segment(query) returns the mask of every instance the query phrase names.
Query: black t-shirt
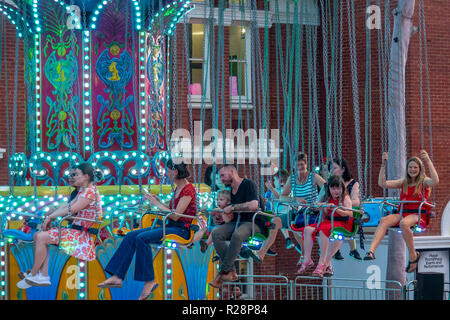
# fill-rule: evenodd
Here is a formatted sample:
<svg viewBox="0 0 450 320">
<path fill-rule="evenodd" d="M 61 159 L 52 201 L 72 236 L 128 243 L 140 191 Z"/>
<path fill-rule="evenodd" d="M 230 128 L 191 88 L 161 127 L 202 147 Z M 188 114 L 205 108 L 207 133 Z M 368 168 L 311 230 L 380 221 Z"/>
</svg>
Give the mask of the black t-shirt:
<svg viewBox="0 0 450 320">
<path fill-rule="evenodd" d="M 231 193 L 231 205 L 239 204 L 256 200 L 260 203 L 260 198 L 258 195 L 256 186 L 254 182 L 250 180 L 244 178 L 239 187 L 236 194 Z M 245 222 L 252 221 L 252 216 L 253 218 L 254 213 L 248 212 L 243 212 L 239 213 L 238 211 L 234 211 L 234 216 L 232 222 L 236 222 L 239 215 L 241 215 L 240 222 Z M 264 220 L 263 216 L 259 215 L 255 218 L 255 222 L 262 228 L 264 224 Z"/>
</svg>

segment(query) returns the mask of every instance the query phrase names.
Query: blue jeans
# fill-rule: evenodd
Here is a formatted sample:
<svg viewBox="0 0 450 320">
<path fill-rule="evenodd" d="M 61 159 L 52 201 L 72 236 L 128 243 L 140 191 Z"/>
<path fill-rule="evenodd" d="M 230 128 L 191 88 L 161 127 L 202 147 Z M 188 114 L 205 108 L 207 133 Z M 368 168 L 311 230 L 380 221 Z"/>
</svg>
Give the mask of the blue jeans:
<svg viewBox="0 0 450 320">
<path fill-rule="evenodd" d="M 134 278 L 137 281 L 154 281 L 153 257 L 150 245 L 159 243 L 163 235 L 163 230 L 161 226 L 157 228 L 146 228 L 130 232 L 126 235 L 105 269 L 107 273 L 118 276 L 120 279 L 124 279 L 134 255 L 136 256 Z M 189 239 L 189 231 L 185 228 L 166 226 L 166 234 L 176 234 L 186 239 Z"/>
</svg>

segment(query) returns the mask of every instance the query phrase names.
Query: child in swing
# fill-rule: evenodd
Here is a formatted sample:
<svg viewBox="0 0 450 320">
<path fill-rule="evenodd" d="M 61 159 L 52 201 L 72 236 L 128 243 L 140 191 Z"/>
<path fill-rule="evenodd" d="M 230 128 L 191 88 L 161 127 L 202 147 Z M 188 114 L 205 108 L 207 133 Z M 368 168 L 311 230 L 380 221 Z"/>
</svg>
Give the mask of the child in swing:
<svg viewBox="0 0 450 320">
<path fill-rule="evenodd" d="M 326 205 L 323 214 L 325 217 L 322 222 L 306 226 L 303 233 L 304 237 L 304 259 L 297 273 L 302 274 L 315 264 L 311 258 L 311 254 L 314 241 L 317 234 L 320 236 L 320 256 L 318 264 L 312 274 L 319 277 L 328 276 L 332 276 L 334 272 L 331 266 L 331 260 L 334 255 L 342 244 L 342 241 L 329 241 L 332 226 L 331 221 L 331 215 L 335 206 L 339 206 L 350 209 L 352 208 L 352 203 L 350 197 L 347 192 L 342 178 L 338 176 L 331 176 L 328 180 L 326 194 L 324 198 L 325 203 L 318 203 L 319 206 Z M 333 227 L 342 227 L 349 231 L 353 228 L 353 218 L 352 211 L 348 211 L 343 209 L 337 209 L 334 213 L 334 222 Z"/>
<path fill-rule="evenodd" d="M 396 189 L 401 188 L 400 201 L 417 201 L 417 203 L 406 203 L 403 205 L 402 212 L 395 212 L 382 218 L 378 226 L 369 250 L 363 260 L 371 260 L 375 259 L 375 251 L 389 227 L 399 225 L 409 253 L 409 261 L 405 271 L 410 273 L 416 270 L 420 255 L 415 249 L 414 244 L 413 233 L 411 229 L 415 224 L 419 224 L 424 229 L 429 223 L 429 217 L 428 212 L 430 208 L 425 205 L 422 207 L 421 218 L 419 222 L 419 210 L 420 202 L 427 201 L 431 193 L 431 188 L 439 183 L 439 178 L 433 164 L 425 150 L 421 150 L 420 157 L 412 157 L 407 161 L 405 178 L 396 180 L 386 180 L 385 168 L 388 160 L 388 152 L 382 154 L 382 164 L 380 169 L 378 183 L 381 188 Z M 430 171 L 430 177 L 425 176 L 425 169 L 423 163 L 426 163 Z"/>
<path fill-rule="evenodd" d="M 226 189 L 220 189 L 217 194 L 217 203 L 218 207 L 211 213 L 213 220 L 213 224 L 212 229 L 215 226 L 221 225 L 231 221 L 233 217 L 233 214 L 226 214 L 221 211 L 231 203 L 231 194 L 230 190 Z M 200 240 L 201 252 L 205 253 L 207 249 L 212 243 L 212 238 L 210 233 L 206 241 L 201 240 L 206 233 L 212 230 L 208 230 L 208 226 L 206 225 L 199 230 L 194 236 L 193 243 Z"/>
</svg>

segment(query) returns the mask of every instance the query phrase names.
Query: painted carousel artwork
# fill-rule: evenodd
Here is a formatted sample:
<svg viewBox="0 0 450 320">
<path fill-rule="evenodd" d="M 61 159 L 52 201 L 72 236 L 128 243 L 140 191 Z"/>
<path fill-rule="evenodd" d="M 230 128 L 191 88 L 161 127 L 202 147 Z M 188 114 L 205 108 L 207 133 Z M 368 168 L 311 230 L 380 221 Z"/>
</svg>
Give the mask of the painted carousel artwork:
<svg viewBox="0 0 450 320">
<path fill-rule="evenodd" d="M 16 153 L 11 158 L 10 165 L 13 193 L 0 196 L 1 217 L 1 272 L 1 300 L 136 299 L 142 289 L 142 282 L 133 280 L 134 262 L 130 267 L 121 289 L 103 289 L 96 286 L 107 278 L 104 269 L 126 233 L 156 220 L 143 196 L 143 188 L 158 194 L 163 198 L 173 195 L 173 188 L 166 176 L 165 164 L 168 158 L 166 123 L 166 108 L 167 49 L 174 26 L 192 7 L 188 0 L 143 2 L 119 0 L 90 1 L 72 1 L 35 0 L 1 2 L 0 7 L 16 25 L 18 35 L 25 47 L 25 73 L 27 108 L 27 153 Z M 23 273 L 32 268 L 35 236 L 49 208 L 64 205 L 74 189 L 70 187 L 70 167 L 86 161 L 92 164 L 104 176 L 97 184 L 102 197 L 102 217 L 96 220 L 94 238 L 96 260 L 86 261 L 70 256 L 57 245 L 49 245 L 49 275 L 52 285 L 21 288 L 16 286 Z M 186 250 L 168 235 L 166 241 L 153 247 L 155 278 L 160 285 L 148 299 L 211 299 L 215 293 L 207 287 L 217 269 L 212 260 L 212 249 L 202 253 L 197 243 Z M 61 219 L 56 223 L 63 227 L 68 223 Z M 187 267 L 193 264 L 199 265 L 195 270 Z M 198 189 L 206 194 L 207 186 Z M 155 22 L 154 15 L 162 17 Z"/>
</svg>

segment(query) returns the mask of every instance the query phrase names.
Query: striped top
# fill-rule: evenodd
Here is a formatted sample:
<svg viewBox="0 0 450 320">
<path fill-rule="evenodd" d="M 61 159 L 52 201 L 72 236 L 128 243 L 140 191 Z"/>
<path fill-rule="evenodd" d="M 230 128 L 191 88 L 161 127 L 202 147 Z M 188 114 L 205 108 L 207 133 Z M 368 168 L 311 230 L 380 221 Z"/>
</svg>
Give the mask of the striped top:
<svg viewBox="0 0 450 320">
<path fill-rule="evenodd" d="M 314 203 L 317 201 L 318 196 L 318 192 L 317 188 L 313 183 L 313 179 L 314 173 L 310 172 L 308 176 L 307 181 L 303 184 L 297 184 L 295 175 L 291 175 L 291 184 L 293 196 L 305 199 L 309 204 Z"/>
</svg>

